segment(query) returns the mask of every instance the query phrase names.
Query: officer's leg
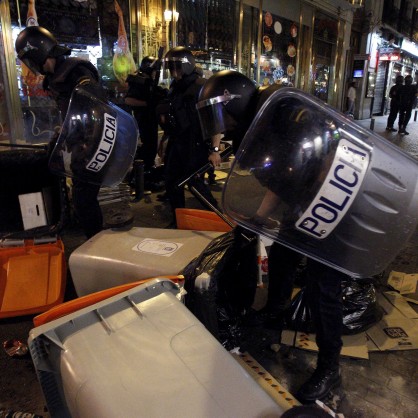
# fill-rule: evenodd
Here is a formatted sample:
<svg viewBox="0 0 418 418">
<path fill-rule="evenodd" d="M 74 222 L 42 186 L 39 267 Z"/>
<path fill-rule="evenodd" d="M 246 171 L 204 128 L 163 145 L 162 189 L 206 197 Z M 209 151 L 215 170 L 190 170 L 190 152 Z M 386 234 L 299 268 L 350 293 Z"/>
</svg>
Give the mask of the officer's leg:
<svg viewBox="0 0 418 418">
<path fill-rule="evenodd" d="M 100 189 L 100 186 L 87 183 L 74 179 L 73 178 L 72 199 L 75 213 L 80 224 L 87 238 L 90 238 L 102 230 L 103 226 L 103 218 L 101 209 L 99 205 L 97 197 Z"/>
<path fill-rule="evenodd" d="M 188 160 L 188 168 L 189 174 L 194 172 L 208 163 L 208 150 L 205 144 L 192 144 L 190 148 L 190 157 Z M 205 184 L 203 175 L 199 175 L 191 179 L 189 183 L 189 187 L 194 187 L 204 198 L 207 201 L 216 208 L 219 209 L 218 203 L 212 194 L 210 188 Z"/>
<path fill-rule="evenodd" d="M 316 331 L 316 341 L 319 350 L 316 370 L 309 380 L 301 387 L 297 394 L 299 400 L 306 403 L 313 402 L 317 399 L 321 399 L 327 396 L 331 390 L 341 384 L 341 378 L 339 370 L 339 360 L 342 342 L 343 311 L 341 281 L 348 278 L 344 274 L 318 262 L 309 259 L 307 264 L 308 272 L 308 290 L 311 312 L 312 312 Z"/>
<path fill-rule="evenodd" d="M 185 208 L 185 202 L 184 189 L 177 187 L 178 183 L 182 180 L 185 175 L 182 148 L 180 144 L 173 142 L 170 146 L 169 155 L 168 153 L 165 170 L 166 180 L 166 189 L 174 217 L 175 215 L 175 208 Z"/>
</svg>

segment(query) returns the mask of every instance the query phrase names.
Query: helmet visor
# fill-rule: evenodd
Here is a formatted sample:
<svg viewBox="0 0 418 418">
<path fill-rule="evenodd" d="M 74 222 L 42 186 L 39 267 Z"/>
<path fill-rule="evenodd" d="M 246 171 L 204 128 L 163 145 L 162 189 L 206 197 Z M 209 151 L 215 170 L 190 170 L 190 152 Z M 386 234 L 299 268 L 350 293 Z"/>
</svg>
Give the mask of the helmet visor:
<svg viewBox="0 0 418 418">
<path fill-rule="evenodd" d="M 175 76 L 181 77 L 183 73 L 182 68 L 182 62 L 173 58 L 166 58 L 163 63 L 163 73 L 165 74 L 165 78 L 172 77 L 177 77 Z"/>
<path fill-rule="evenodd" d="M 223 133 L 226 131 L 225 115 L 224 106 L 220 103 L 210 106 L 206 106 L 198 109 L 198 113 L 202 132 L 204 138 L 211 138 L 213 135 Z"/>
<path fill-rule="evenodd" d="M 37 73 L 41 73 L 42 67 L 41 69 L 41 65 L 30 57 L 24 57 L 19 59 L 34 73 L 37 74 Z"/>
<path fill-rule="evenodd" d="M 208 99 L 199 101 L 196 106 L 198 112 L 202 133 L 204 138 L 209 138 L 217 134 L 224 133 L 232 127 L 233 120 L 226 110 L 226 106 L 230 100 L 233 100 L 241 97 L 240 95 L 228 94 L 223 94 L 225 95 L 215 97 Z"/>
</svg>

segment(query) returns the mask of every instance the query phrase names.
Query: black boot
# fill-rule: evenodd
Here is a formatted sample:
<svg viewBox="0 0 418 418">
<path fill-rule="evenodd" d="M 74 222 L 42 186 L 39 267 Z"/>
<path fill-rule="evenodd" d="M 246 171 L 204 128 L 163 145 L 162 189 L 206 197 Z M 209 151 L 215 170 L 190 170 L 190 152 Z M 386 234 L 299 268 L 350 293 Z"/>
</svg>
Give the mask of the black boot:
<svg viewBox="0 0 418 418">
<path fill-rule="evenodd" d="M 311 377 L 301 387 L 297 393 L 296 397 L 300 402 L 305 403 L 312 403 L 316 400 L 325 398 L 331 391 L 333 389 L 341 385 L 341 377 L 339 369 L 330 369 L 318 367 L 315 371 Z"/>
</svg>

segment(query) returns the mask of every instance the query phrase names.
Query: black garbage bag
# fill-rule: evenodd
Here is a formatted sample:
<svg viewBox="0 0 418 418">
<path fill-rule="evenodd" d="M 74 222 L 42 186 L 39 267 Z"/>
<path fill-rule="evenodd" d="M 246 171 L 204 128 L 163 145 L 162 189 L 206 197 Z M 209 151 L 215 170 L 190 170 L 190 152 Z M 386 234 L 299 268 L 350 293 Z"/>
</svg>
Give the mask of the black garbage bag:
<svg viewBox="0 0 418 418">
<path fill-rule="evenodd" d="M 299 331 L 309 333 L 315 332 L 313 319 L 312 316 L 307 295 L 306 287 L 302 287 L 292 300 L 290 305 L 286 312 L 286 324 L 288 328 Z"/>
<path fill-rule="evenodd" d="M 354 334 L 365 331 L 382 318 L 383 312 L 377 301 L 376 291 L 373 279 L 357 279 L 355 280 L 344 281 L 342 284 L 343 288 L 343 333 L 346 335 Z"/>
<path fill-rule="evenodd" d="M 377 301 L 376 292 L 373 278 L 365 279 L 353 279 L 342 282 L 343 314 L 343 335 L 349 335 L 359 333 L 365 331 L 382 318 L 383 312 Z M 309 305 L 306 287 L 303 287 L 299 293 L 294 297 L 286 314 L 286 321 L 287 327 L 293 330 L 310 333 L 314 333 L 315 329 L 313 320 Z"/>
<path fill-rule="evenodd" d="M 205 326 L 228 350 L 240 345 L 239 340 L 241 332 L 241 319 L 250 308 L 254 301 L 258 277 L 257 252 L 257 239 L 256 235 L 237 226 L 232 230 L 212 240 L 202 253 L 188 264 L 180 273 L 185 276 L 185 289 L 187 293 L 185 297 L 185 304 Z"/>
</svg>

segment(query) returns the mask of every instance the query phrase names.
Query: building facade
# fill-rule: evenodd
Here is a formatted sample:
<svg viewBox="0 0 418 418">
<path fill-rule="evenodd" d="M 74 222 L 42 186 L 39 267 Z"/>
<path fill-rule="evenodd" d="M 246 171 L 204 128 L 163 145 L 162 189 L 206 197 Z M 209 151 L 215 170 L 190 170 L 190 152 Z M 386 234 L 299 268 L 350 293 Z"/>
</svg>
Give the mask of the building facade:
<svg viewBox="0 0 418 418">
<path fill-rule="evenodd" d="M 388 108 L 387 93 L 397 74 L 415 74 L 418 67 L 418 54 L 415 43 L 418 39 L 416 1 L 392 0 L 177 0 L 1 0 L 0 73 L 0 142 L 33 143 L 47 142 L 63 121 L 53 101 L 42 89 L 42 77 L 33 75 L 16 59 L 14 44 L 17 34 L 27 25 L 38 24 L 47 28 L 55 35 L 58 41 L 71 47 L 74 55 L 90 60 L 97 66 L 103 83 L 108 90 L 110 100 L 122 106 L 126 88 L 125 77 L 135 69 L 144 56 L 159 56 L 174 46 L 183 45 L 192 50 L 206 78 L 222 69 L 234 69 L 247 75 L 258 85 L 277 83 L 294 86 L 312 94 L 344 112 L 348 84 L 354 80 L 357 86 L 356 118 L 364 119 L 376 114 L 384 114 Z M 168 76 L 163 71 L 160 82 L 169 85 Z"/>
</svg>

